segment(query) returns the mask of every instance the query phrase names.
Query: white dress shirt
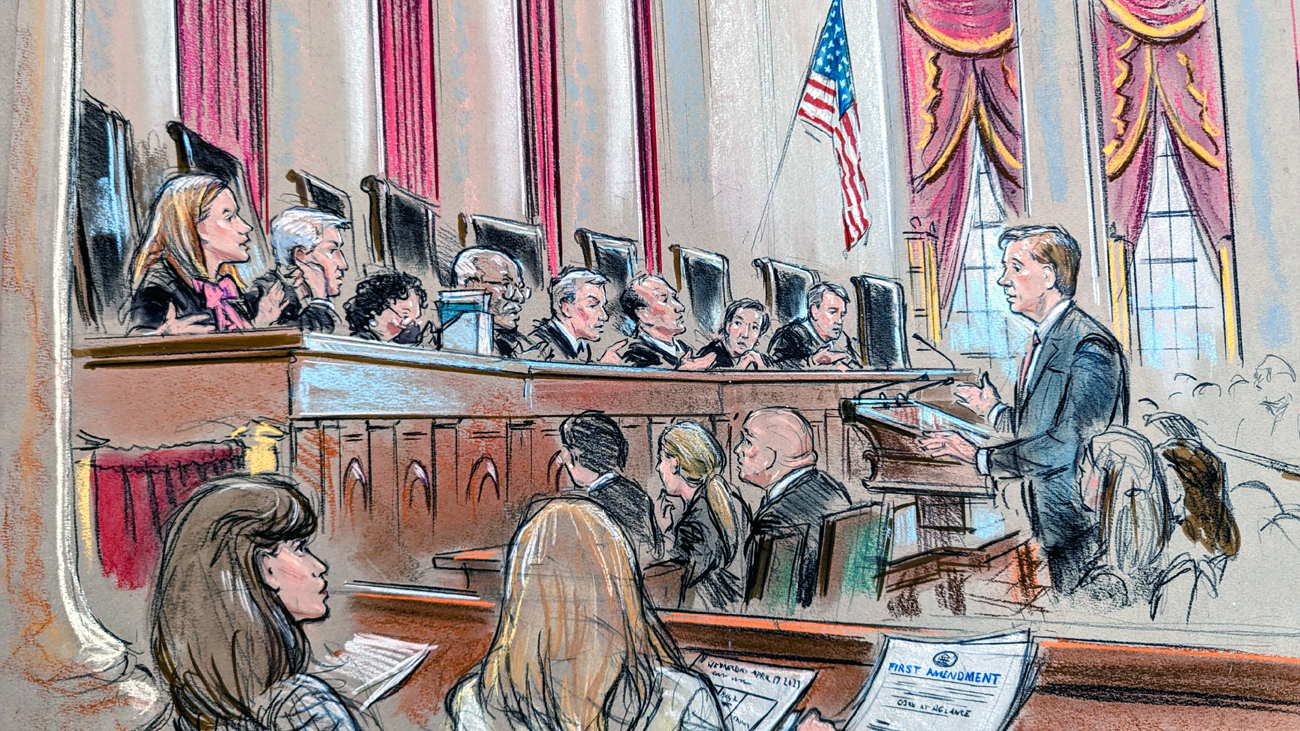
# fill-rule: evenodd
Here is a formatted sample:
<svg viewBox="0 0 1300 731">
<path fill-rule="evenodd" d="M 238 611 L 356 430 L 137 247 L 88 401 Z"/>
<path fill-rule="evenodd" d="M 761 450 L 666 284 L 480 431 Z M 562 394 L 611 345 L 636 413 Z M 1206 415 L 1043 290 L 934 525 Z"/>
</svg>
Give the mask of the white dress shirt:
<svg viewBox="0 0 1300 731">
<path fill-rule="evenodd" d="M 769 503 L 773 501 L 792 484 L 814 469 L 816 465 L 809 465 L 795 470 L 783 477 L 773 484 L 766 494 L 765 503 Z"/>
</svg>

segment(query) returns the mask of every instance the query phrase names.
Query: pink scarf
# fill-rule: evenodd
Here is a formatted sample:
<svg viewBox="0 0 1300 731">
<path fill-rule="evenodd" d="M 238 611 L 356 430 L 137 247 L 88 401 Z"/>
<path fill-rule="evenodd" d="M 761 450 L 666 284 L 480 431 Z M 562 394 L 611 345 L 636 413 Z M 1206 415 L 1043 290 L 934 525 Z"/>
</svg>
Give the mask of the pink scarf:
<svg viewBox="0 0 1300 731">
<path fill-rule="evenodd" d="M 215 283 L 200 279 L 192 280 L 195 290 L 204 298 L 206 306 L 214 312 L 218 331 L 223 332 L 253 329 L 253 327 L 233 305 L 231 301 L 241 296 L 234 281 L 230 276 L 225 276 Z"/>
</svg>

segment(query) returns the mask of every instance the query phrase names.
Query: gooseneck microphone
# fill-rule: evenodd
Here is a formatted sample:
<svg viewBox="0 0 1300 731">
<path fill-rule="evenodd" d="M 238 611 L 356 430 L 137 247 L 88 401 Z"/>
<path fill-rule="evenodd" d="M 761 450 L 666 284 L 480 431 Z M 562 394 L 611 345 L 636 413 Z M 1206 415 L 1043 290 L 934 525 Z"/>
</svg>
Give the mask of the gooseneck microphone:
<svg viewBox="0 0 1300 731">
<path fill-rule="evenodd" d="M 912 333 L 911 337 L 925 346 L 925 349 L 937 354 L 945 360 L 950 366 L 952 370 L 958 370 L 954 362 L 934 345 L 917 333 Z"/>
</svg>

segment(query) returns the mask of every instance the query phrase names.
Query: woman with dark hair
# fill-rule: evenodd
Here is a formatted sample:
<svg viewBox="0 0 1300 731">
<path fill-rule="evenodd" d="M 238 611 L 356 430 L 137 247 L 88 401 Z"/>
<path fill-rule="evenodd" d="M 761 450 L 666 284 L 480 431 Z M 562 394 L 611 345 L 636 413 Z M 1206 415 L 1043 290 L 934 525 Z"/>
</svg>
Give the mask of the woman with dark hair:
<svg viewBox="0 0 1300 731">
<path fill-rule="evenodd" d="M 305 546 L 317 529 L 317 518 L 307 499 L 283 478 L 261 475 L 213 479 L 184 504 L 169 529 L 152 606 L 152 655 L 172 700 L 171 715 L 152 727 L 189 730 L 241 731 L 291 729 L 306 731 L 356 731 L 357 723 L 339 696 L 320 680 L 306 673 L 310 652 L 301 624 L 323 620 L 328 615 L 325 566 Z"/>
<path fill-rule="evenodd" d="M 668 427 L 661 433 L 658 444 L 658 471 L 667 493 L 686 502 L 686 508 L 672 529 L 673 543 L 670 555 L 685 567 L 683 582 L 683 606 L 694 598 L 710 609 L 724 609 L 741 599 L 745 557 L 743 547 L 749 534 L 751 518 L 748 506 L 722 478 L 726 463 L 723 449 L 709 431 L 695 422 L 682 422 Z"/>
<path fill-rule="evenodd" d="M 236 199 L 223 181 L 213 176 L 194 174 L 173 176 L 162 185 L 154 202 L 146 236 L 133 257 L 131 268 L 133 294 L 127 316 L 128 334 L 190 334 L 233 331 L 273 325 L 284 307 L 285 293 L 282 286 L 269 289 L 254 309 L 248 305 L 242 295 L 243 285 L 234 269 L 235 265 L 249 260 L 249 225 L 239 215 Z"/>
<path fill-rule="evenodd" d="M 395 271 L 385 271 L 370 276 L 357 285 L 355 296 L 343 306 L 352 337 L 406 345 L 432 345 L 435 338 L 433 324 L 424 321 L 424 310 L 427 305 L 427 295 L 419 279 L 407 273 Z"/>
<path fill-rule="evenodd" d="M 716 356 L 709 370 L 726 369 L 742 369 L 755 370 L 770 367 L 766 357 L 756 350 L 758 342 L 770 327 L 770 317 L 763 305 L 754 299 L 741 299 L 732 302 L 726 309 L 718 333 L 719 337 L 700 350 L 699 356 L 705 356 L 711 353 Z"/>
</svg>

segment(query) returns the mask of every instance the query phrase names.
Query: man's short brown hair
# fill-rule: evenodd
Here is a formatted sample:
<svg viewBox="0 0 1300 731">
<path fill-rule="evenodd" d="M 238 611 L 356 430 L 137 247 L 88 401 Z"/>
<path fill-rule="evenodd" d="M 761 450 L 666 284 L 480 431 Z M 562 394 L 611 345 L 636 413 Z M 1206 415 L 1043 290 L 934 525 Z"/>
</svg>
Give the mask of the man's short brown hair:
<svg viewBox="0 0 1300 731">
<path fill-rule="evenodd" d="M 1053 266 L 1057 276 L 1056 289 L 1069 298 L 1075 294 L 1081 257 L 1080 247 L 1069 233 L 1059 226 L 1021 226 L 1007 229 L 999 238 L 999 245 L 1004 249 L 1013 242 L 1034 238 L 1038 238 L 1031 248 L 1031 254 L 1037 262 Z"/>
</svg>

